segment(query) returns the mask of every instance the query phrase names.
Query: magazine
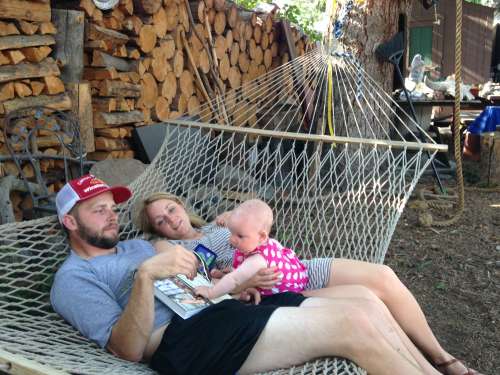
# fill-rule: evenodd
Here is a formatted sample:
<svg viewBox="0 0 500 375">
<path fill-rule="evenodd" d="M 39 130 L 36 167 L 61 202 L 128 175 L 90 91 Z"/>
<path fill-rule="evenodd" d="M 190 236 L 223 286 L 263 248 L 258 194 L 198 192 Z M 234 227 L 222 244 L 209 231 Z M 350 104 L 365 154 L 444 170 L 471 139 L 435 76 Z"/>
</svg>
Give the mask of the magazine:
<svg viewBox="0 0 500 375">
<path fill-rule="evenodd" d="M 209 286 L 213 284 L 199 273 L 192 281 L 185 276 L 180 274 L 176 276 L 162 280 L 155 281 L 155 295 L 159 300 L 165 304 L 181 317 L 186 319 L 194 315 L 210 305 L 232 297 L 227 294 L 215 299 L 209 300 L 195 294 L 194 289 L 198 286 Z"/>
</svg>

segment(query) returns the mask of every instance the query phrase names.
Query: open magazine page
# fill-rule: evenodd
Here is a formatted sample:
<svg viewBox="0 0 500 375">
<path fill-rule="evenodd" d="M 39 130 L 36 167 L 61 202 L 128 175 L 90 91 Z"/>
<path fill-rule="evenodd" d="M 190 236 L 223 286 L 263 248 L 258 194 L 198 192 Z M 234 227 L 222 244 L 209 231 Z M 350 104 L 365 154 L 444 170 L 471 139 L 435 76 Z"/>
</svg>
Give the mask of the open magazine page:
<svg viewBox="0 0 500 375">
<path fill-rule="evenodd" d="M 193 289 L 194 289 L 199 286 L 211 286 L 212 284 L 211 282 L 206 279 L 206 278 L 199 274 L 192 280 L 183 275 L 180 274 L 176 277 Z M 233 298 L 228 294 L 226 294 L 214 299 L 209 300 L 212 301 L 210 302 L 217 303 L 223 300 Z"/>
<path fill-rule="evenodd" d="M 195 294 L 194 290 L 197 286 L 206 285 L 210 287 L 211 283 L 201 275 L 198 273 L 194 280 L 190 280 L 183 275 L 178 275 L 174 277 L 156 281 L 155 284 L 155 296 L 169 307 L 182 318 L 187 319 L 210 305 L 231 297 L 229 295 L 225 295 L 213 300 L 206 299 Z"/>
</svg>

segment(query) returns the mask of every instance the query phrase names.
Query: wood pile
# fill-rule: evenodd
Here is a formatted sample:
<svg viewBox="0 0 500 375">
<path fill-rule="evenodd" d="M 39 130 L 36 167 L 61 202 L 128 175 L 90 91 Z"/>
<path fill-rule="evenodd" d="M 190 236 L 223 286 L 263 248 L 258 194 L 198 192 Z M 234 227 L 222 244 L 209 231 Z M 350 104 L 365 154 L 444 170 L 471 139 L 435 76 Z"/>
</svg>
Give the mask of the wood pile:
<svg viewBox="0 0 500 375">
<path fill-rule="evenodd" d="M 44 106 L 63 111 L 71 109 L 72 102 L 60 77 L 60 70 L 55 60 L 50 56 L 55 44 L 56 29 L 51 20 L 51 5 L 49 0 L 28 1 L 24 0 L 0 0 L 0 155 L 8 156 L 9 152 L 5 144 L 4 129 L 4 117 L 16 110 L 33 106 Z M 61 152 L 61 146 L 56 132 L 38 133 L 37 145 L 40 152 L 58 156 Z M 16 216 L 20 218 L 22 209 L 28 208 L 32 203 L 23 195 L 17 191 L 12 191 L 11 198 Z M 8 160 L 0 163 L 0 177 L 6 175 L 18 176 L 20 173 L 14 162 Z M 21 140 L 13 145 L 16 151 L 20 151 L 22 142 L 27 136 L 28 130 L 33 128 L 35 119 L 33 118 L 23 123 L 24 128 L 18 135 Z M 46 172 L 50 169 L 61 170 L 64 166 L 54 160 L 50 161 L 45 160 L 41 165 L 42 171 Z M 24 174 L 30 178 L 34 177 L 34 171 L 31 165 L 24 162 L 21 166 Z M 49 189 L 58 189 L 57 185 L 52 185 Z"/>
<path fill-rule="evenodd" d="M 132 126 L 140 126 L 176 118 L 185 113 L 196 114 L 202 103 L 226 91 L 252 80 L 289 60 L 288 47 L 280 35 L 281 31 L 273 13 L 260 15 L 240 9 L 235 4 L 221 0 L 188 1 L 184 0 L 120 0 L 113 10 L 104 12 L 97 8 L 91 0 L 80 0 L 78 8 L 85 12 L 85 28 L 83 80 L 90 82 L 92 94 L 93 118 L 96 139 L 95 146 L 96 152 L 88 156 L 97 160 L 109 157 L 134 157 L 127 139 L 131 134 Z M 297 55 L 305 54 L 306 42 L 297 30 L 292 30 Z M 246 98 L 236 98 L 244 103 Z"/>
<path fill-rule="evenodd" d="M 0 155 L 9 156 L 3 133 L 3 118 L 14 110 L 32 106 L 45 106 L 58 110 L 71 110 L 79 117 L 81 134 L 89 160 L 101 160 L 109 158 L 134 158 L 134 151 L 130 141 L 134 127 L 147 125 L 176 118 L 184 114 L 195 114 L 203 103 L 256 78 L 290 60 L 290 50 L 280 22 L 274 13 L 259 14 L 239 8 L 232 2 L 221 0 L 120 0 L 113 9 L 106 11 L 99 10 L 92 0 L 0 0 L 0 136 Z M 39 134 L 39 151 L 58 156 L 62 152 L 52 134 Z M 301 56 L 309 47 L 306 39 L 297 29 L 292 29 L 288 39 L 295 48 L 291 55 Z M 231 97 L 233 108 L 237 108 L 240 113 L 256 103 L 241 90 Z M 18 218 L 22 210 L 31 206 L 24 193 L 12 192 L 11 197 Z M 7 175 L 19 176 L 19 172 L 13 161 L 0 162 L 0 177 Z M 42 172 L 47 173 L 63 169 L 60 161 L 42 161 Z M 255 126 L 255 119 L 247 122 L 234 122 L 239 126 Z M 33 176 L 33 170 L 26 163 L 23 167 L 27 176 Z M 49 189 L 56 191 L 61 187 L 56 181 Z M 202 120 L 208 121 L 211 116 L 208 112 Z"/>
</svg>

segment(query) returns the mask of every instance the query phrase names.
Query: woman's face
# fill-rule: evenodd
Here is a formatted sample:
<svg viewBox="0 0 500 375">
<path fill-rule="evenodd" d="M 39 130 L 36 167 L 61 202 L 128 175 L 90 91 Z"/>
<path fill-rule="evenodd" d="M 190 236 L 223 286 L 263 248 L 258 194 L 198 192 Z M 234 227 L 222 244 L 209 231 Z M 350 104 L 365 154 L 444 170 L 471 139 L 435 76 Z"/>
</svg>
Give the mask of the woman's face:
<svg viewBox="0 0 500 375">
<path fill-rule="evenodd" d="M 146 213 L 151 223 L 153 228 L 158 235 L 174 240 L 187 239 L 193 228 L 192 227 L 187 213 L 183 206 L 172 200 L 166 199 L 161 199 L 149 204 L 146 208 Z"/>
</svg>

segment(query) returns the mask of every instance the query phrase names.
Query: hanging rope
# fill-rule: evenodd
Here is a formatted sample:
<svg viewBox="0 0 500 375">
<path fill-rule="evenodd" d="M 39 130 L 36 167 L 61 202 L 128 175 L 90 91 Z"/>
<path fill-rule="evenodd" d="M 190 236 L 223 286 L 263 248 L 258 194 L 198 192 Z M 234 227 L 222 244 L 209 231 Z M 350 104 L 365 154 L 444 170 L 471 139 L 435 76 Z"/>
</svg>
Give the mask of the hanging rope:
<svg viewBox="0 0 500 375">
<path fill-rule="evenodd" d="M 424 210 L 419 217 L 420 223 L 426 226 L 448 226 L 457 222 L 462 216 L 464 209 L 464 187 L 462 163 L 461 140 L 460 132 L 461 96 L 461 74 L 462 68 L 461 64 L 462 50 L 462 0 L 456 0 L 456 27 L 455 50 L 455 81 L 454 116 L 453 130 L 454 138 L 454 153 L 456 164 L 456 177 L 457 181 L 456 196 L 458 200 L 456 204 L 456 211 L 451 219 L 442 221 L 434 221 L 426 209 L 430 207 L 440 209 L 451 207 L 448 196 L 438 196 L 436 201 L 425 202 L 425 197 L 426 196 L 436 196 L 427 190 L 423 189 L 419 191 L 419 196 L 425 203 Z M 448 199 L 448 203 L 442 201 Z"/>
<path fill-rule="evenodd" d="M 333 117 L 332 109 L 333 101 L 333 78 L 332 80 L 333 71 L 331 59 L 330 59 L 328 63 L 328 92 L 327 97 L 328 111 L 327 115 L 328 121 L 328 126 L 330 134 L 330 136 L 334 136 Z"/>
</svg>

